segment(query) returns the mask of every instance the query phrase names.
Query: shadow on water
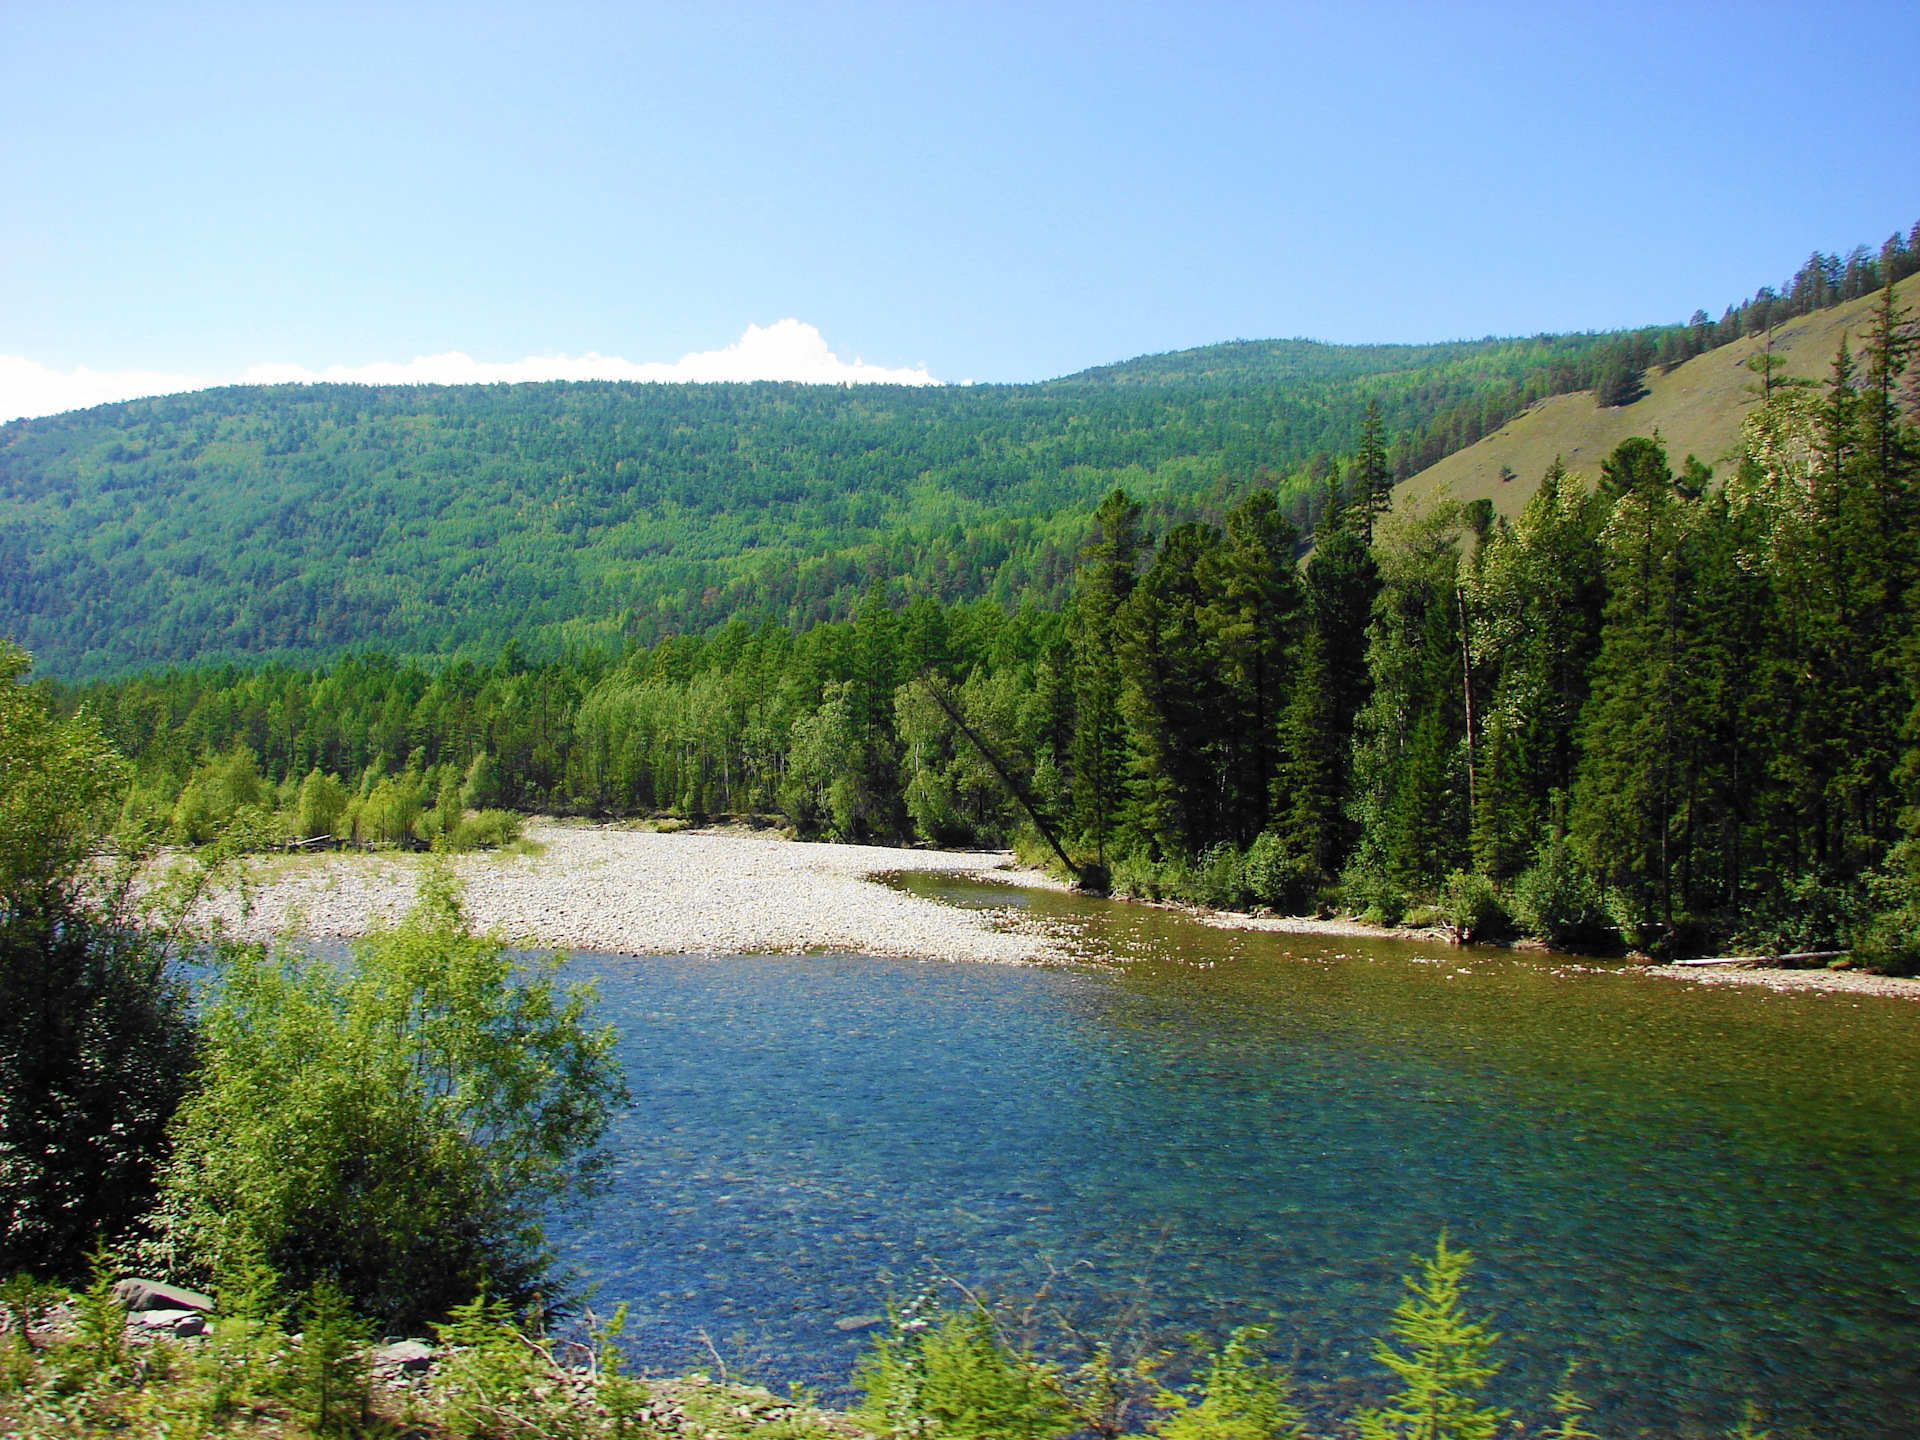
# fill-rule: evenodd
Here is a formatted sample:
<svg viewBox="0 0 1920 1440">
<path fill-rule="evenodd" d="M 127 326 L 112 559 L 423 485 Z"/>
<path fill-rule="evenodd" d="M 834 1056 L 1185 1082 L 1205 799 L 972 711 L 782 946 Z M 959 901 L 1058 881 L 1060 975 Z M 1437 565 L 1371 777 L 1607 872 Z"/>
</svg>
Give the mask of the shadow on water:
<svg viewBox="0 0 1920 1440">
<path fill-rule="evenodd" d="M 1511 952 L 1223 930 L 1175 912 L 920 874 L 895 883 L 943 902 L 1012 911 L 1060 935 L 1082 962 L 1045 969 L 848 957 L 580 957 L 619 1032 L 637 1104 L 620 1126 L 614 1192 L 554 1237 L 607 1300 L 631 1299 L 637 1345 L 658 1366 L 698 1362 L 703 1329 L 729 1363 L 765 1379 L 840 1389 L 882 1301 L 937 1269 L 1008 1293 L 1067 1265 L 1088 1293 L 1143 1292 L 1169 1335 L 1266 1320 L 1312 1396 L 1345 1405 L 1383 1376 L 1367 1350 L 1395 1301 L 1400 1273 L 1443 1227 L 1477 1254 L 1473 1295 L 1507 1336 L 1501 1398 L 1526 1407 L 1553 1388 L 1570 1358 L 1614 1434 L 1716 1434 L 1751 1396 L 1786 1433 L 1895 1437 L 1920 1431 L 1920 1237 L 1914 1223 L 1919 1012 L 1903 1002 L 1693 986 Z"/>
</svg>

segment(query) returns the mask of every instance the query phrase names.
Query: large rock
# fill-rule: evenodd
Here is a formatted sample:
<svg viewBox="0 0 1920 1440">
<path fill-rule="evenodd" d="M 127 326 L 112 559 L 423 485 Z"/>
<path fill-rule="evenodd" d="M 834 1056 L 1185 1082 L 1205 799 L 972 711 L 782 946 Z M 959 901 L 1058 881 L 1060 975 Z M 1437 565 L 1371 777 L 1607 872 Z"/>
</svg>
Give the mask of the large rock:
<svg viewBox="0 0 1920 1440">
<path fill-rule="evenodd" d="M 129 1323 L 147 1330 L 158 1332 L 164 1331 L 179 1336 L 191 1336 L 206 1333 L 206 1322 L 202 1311 L 184 1308 L 154 1309 L 130 1312 Z"/>
<path fill-rule="evenodd" d="M 113 1291 L 115 1297 L 128 1312 L 138 1312 L 154 1310 L 190 1310 L 209 1313 L 215 1308 L 213 1299 L 203 1294 L 150 1279 L 128 1279 L 117 1282 Z"/>
<path fill-rule="evenodd" d="M 424 1371 L 431 1366 L 434 1354 L 432 1346 L 413 1340 L 404 1340 L 376 1347 L 371 1353 L 371 1363 L 376 1370 L 402 1370 L 410 1373 Z"/>
</svg>

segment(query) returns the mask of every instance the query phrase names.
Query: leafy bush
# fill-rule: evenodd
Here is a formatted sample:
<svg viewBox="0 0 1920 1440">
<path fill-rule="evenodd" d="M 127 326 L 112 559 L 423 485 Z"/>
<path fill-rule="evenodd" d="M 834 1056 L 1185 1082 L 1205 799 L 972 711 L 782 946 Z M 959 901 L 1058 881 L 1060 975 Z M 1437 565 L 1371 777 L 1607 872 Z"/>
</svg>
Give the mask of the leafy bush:
<svg viewBox="0 0 1920 1440">
<path fill-rule="evenodd" d="M 187 1275 L 222 1277 L 253 1263 L 266 1263 L 297 1292 L 325 1277 L 337 1283 L 356 1311 L 393 1328 L 429 1321 L 487 1288 L 520 1305 L 543 1283 L 550 1260 L 538 1221 L 549 1205 L 586 1193 L 606 1158 L 596 1149 L 612 1108 L 625 1094 L 612 1060 L 612 1033 L 585 1028 L 590 988 L 556 989 L 553 959 L 530 971 L 517 969 L 501 941 L 468 930 L 450 874 L 436 866 L 424 876 L 419 904 L 399 925 L 356 943 L 351 966 L 293 952 L 233 947 L 204 1010 L 208 1040 L 200 1087 L 179 1112 L 148 1259 Z"/>
<path fill-rule="evenodd" d="M 213 841 L 245 811 L 263 815 L 272 813 L 272 797 L 259 772 L 257 759 L 250 748 L 239 744 L 193 771 L 172 810 L 167 835 L 174 844 L 202 844 Z"/>
<path fill-rule="evenodd" d="M 443 847 L 449 851 L 463 852 L 508 846 L 521 838 L 522 818 L 513 812 L 497 809 L 487 809 L 463 818 L 445 836 Z"/>
<path fill-rule="evenodd" d="M 1512 882 L 1507 893 L 1512 916 L 1526 933 L 1537 936 L 1557 950 L 1599 946 L 1611 921 L 1600 888 L 1580 864 L 1563 838 L 1541 845 L 1535 864 Z"/>
<path fill-rule="evenodd" d="M 316 767 L 301 781 L 294 807 L 293 834 L 300 839 L 317 839 L 341 834 L 340 822 L 348 807 L 349 797 L 346 788 L 337 776 L 323 773 Z"/>
<path fill-rule="evenodd" d="M 885 1436 L 939 1435 L 944 1440 L 1037 1440 L 1073 1431 L 1077 1424 L 1052 1368 L 1005 1342 L 990 1312 L 977 1303 L 961 1311 L 932 1312 L 925 1300 L 891 1315 L 891 1331 L 877 1339 L 856 1370 L 855 1383 L 865 1397 L 858 1413 Z"/>
<path fill-rule="evenodd" d="M 1287 914 L 1302 913 L 1314 902 L 1317 877 L 1309 858 L 1299 853 L 1282 836 L 1264 831 L 1247 847 L 1242 866 L 1245 885 L 1255 903 L 1266 905 Z"/>
<path fill-rule="evenodd" d="M 1383 866 L 1364 858 L 1357 858 L 1341 876 L 1340 896 L 1343 905 L 1351 913 L 1366 921 L 1389 926 L 1398 924 L 1407 912 L 1410 900 L 1405 891 L 1388 876 Z"/>
<path fill-rule="evenodd" d="M 1453 933 L 1455 940 L 1460 943 L 1493 938 L 1506 932 L 1510 924 L 1510 918 L 1491 878 L 1481 874 L 1456 870 L 1447 877 L 1439 896 L 1437 908 L 1443 922 Z"/>
<path fill-rule="evenodd" d="M 1853 936 L 1853 958 L 1858 963 L 1890 975 L 1920 975 L 1920 843 L 1909 839 L 1895 846 L 1881 866 L 1867 876 L 1867 891 L 1873 914 L 1855 925 Z"/>
<path fill-rule="evenodd" d="M 1774 898 L 1748 915 L 1730 940 L 1736 952 L 1770 955 L 1845 949 L 1854 935 L 1866 929 L 1872 917 L 1861 888 L 1835 883 L 1817 874 L 1804 874 L 1788 882 Z"/>
<path fill-rule="evenodd" d="M 1290 1377 L 1264 1357 L 1258 1348 L 1271 1335 L 1268 1327 L 1243 1327 L 1233 1330 L 1223 1348 L 1211 1356 L 1198 1378 L 1198 1399 L 1163 1389 L 1156 1403 L 1172 1414 L 1151 1427 L 1164 1440 L 1300 1440 L 1304 1435 L 1302 1412 L 1289 1401 Z"/>
<path fill-rule="evenodd" d="M 176 934 L 160 915 L 143 915 L 134 900 L 131 864 L 105 875 L 88 862 L 113 811 L 124 769 L 89 719 L 57 720 L 22 682 L 28 657 L 0 641 L 0 1275 L 22 1270 L 70 1279 L 86 1272 L 85 1253 L 101 1236 L 117 1237 L 149 1204 L 170 1118 L 187 1086 L 196 1054 L 187 994 L 172 972 Z"/>
</svg>

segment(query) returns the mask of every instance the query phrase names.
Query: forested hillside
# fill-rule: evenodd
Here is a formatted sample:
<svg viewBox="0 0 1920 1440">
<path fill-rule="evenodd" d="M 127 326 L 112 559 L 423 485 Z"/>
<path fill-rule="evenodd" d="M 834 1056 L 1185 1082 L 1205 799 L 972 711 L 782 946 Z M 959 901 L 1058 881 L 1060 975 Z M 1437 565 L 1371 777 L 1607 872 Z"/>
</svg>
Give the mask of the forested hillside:
<svg viewBox="0 0 1920 1440">
<path fill-rule="evenodd" d="M 1385 471 L 1401 480 L 1494 430 L 1544 396 L 1591 389 L 1619 401 L 1649 366 L 1674 364 L 1794 314 L 1840 302 L 1912 268 L 1915 250 L 1897 236 L 1879 256 L 1815 257 L 1780 295 L 1768 289 L 1721 318 L 1631 332 L 1416 346 L 1328 346 L 1305 341 L 1242 342 L 1138 360 L 1041 385 L 842 390 L 784 384 L 643 386 L 608 383 L 389 388 L 348 386 L 238 388 L 133 402 L 0 427 L 0 628 L 35 653 L 41 673 L 77 679 L 158 664 L 314 659 L 369 645 L 397 655 L 491 657 L 511 637 L 538 654 L 706 631 L 736 615 L 799 627 L 847 616 L 875 579 L 895 605 L 912 595 L 1060 606 L 1093 502 L 1118 484 L 1143 501 L 1152 525 L 1220 519 L 1236 498 L 1265 487 L 1301 533 L 1318 523 L 1329 463 L 1359 447 L 1369 405 L 1378 413 Z"/>
<path fill-rule="evenodd" d="M 1135 893 L 1298 908 L 1338 903 L 1389 921 L 1420 905 L 1474 934 L 1515 926 L 1566 946 L 1624 941 L 1662 951 L 1726 941 L 1805 951 L 1845 947 L 1899 969 L 1920 966 L 1920 634 L 1920 435 L 1910 381 L 1914 329 L 1889 285 L 1858 355 L 1843 345 L 1818 387 L 1765 376 L 1736 460 L 1718 475 L 1639 436 L 1616 446 L 1591 489 L 1552 466 L 1511 523 L 1484 501 L 1389 510 L 1383 449 L 1364 435 L 1353 470 L 1328 476 L 1311 559 L 1297 566 L 1300 537 L 1271 489 L 1255 489 L 1213 522 L 1154 523 L 1123 489 L 1099 504 L 1062 612 L 916 599 L 895 609 L 875 582 L 851 620 L 803 630 L 735 621 L 714 634 L 532 663 L 511 647 L 490 665 L 423 666 L 366 656 L 323 669 L 198 670 L 70 690 L 139 767 L 125 823 L 199 840 L 244 813 L 285 835 L 406 844 L 474 806 L 777 813 L 802 832 L 853 838 L 1001 842 L 1029 829 L 996 761 L 1085 866 Z"/>
</svg>

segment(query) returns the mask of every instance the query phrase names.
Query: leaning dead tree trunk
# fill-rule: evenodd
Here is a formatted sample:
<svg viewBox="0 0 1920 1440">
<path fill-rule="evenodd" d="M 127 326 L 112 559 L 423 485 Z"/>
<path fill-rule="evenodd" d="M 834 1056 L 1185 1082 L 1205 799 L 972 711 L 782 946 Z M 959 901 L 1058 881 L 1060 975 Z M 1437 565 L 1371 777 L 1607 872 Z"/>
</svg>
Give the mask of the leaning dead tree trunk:
<svg viewBox="0 0 1920 1440">
<path fill-rule="evenodd" d="M 929 671 L 920 677 L 920 682 L 948 717 L 980 753 L 1050 846 L 1077 883 L 1085 881 L 1084 873 L 1068 856 L 1054 831 L 1032 802 L 1025 788 L 992 748 L 969 725 Z"/>
</svg>

